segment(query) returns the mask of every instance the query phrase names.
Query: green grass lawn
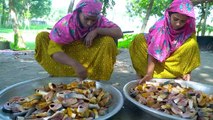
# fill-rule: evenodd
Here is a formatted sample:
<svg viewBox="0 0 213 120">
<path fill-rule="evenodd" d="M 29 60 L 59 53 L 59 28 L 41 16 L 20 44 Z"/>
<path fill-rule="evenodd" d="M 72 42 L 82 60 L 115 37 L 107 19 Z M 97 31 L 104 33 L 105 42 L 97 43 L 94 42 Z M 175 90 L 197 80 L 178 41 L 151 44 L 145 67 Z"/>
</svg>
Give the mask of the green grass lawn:
<svg viewBox="0 0 213 120">
<path fill-rule="evenodd" d="M 134 35 L 129 36 L 127 39 L 125 35 L 124 38 L 123 38 L 118 41 L 118 48 L 129 48 L 129 45 L 132 40 L 133 40 L 134 36 Z M 26 42 L 27 49 L 30 50 L 34 50 L 35 48 L 35 42 Z"/>
<path fill-rule="evenodd" d="M 34 50 L 35 48 L 35 42 L 26 42 L 26 44 L 27 48 L 25 49 L 30 50 Z"/>
<path fill-rule="evenodd" d="M 37 34 L 41 31 L 49 30 L 47 29 L 51 27 L 52 26 L 46 25 L 31 25 L 29 29 L 25 29 L 21 27 L 19 29 L 23 39 L 25 42 L 26 46 L 26 50 L 34 50 L 35 48 L 35 38 Z M 4 28 L 0 27 L 0 39 L 1 37 L 0 41 L 2 40 L 6 41 L 5 40 L 10 42 L 11 49 L 15 49 L 11 46 L 14 46 L 14 33 L 12 28 Z M 19 50 L 18 48 L 17 50 Z M 21 48 L 20 50 L 22 50 Z"/>
<path fill-rule="evenodd" d="M 9 28 L 1 28 L 0 31 L 0 33 L 9 33 L 13 32 L 13 29 Z"/>
<path fill-rule="evenodd" d="M 118 48 L 129 48 L 129 46 L 132 40 L 134 39 L 135 35 L 136 34 L 124 34 L 123 38 L 118 41 Z"/>
<path fill-rule="evenodd" d="M 36 25 L 32 25 L 29 30 L 24 29 L 20 29 L 20 31 L 25 42 L 26 46 L 26 50 L 34 50 L 35 48 L 35 38 L 36 36 L 40 31 L 47 30 L 47 28 L 50 28 L 50 26 L 44 25 L 39 25 L 41 26 Z M 134 38 L 135 34 L 124 34 L 123 38 L 119 39 L 118 42 L 118 48 L 128 48 L 130 43 Z M 5 36 L 7 36 L 2 38 L 7 38 L 9 42 L 10 41 L 11 42 L 11 46 L 13 45 L 14 41 L 14 37 L 13 37 L 14 35 L 13 30 L 10 28 L 1 28 L 0 31 L 0 37 Z"/>
</svg>

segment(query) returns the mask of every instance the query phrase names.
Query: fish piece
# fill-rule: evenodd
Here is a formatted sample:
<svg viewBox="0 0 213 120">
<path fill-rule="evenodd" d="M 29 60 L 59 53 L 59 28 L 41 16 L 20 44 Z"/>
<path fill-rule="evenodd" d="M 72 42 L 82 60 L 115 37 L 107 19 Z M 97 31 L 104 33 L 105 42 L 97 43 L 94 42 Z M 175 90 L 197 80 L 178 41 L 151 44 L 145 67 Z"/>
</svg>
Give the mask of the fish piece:
<svg viewBox="0 0 213 120">
<path fill-rule="evenodd" d="M 43 120 L 62 120 L 63 119 L 65 114 L 64 113 L 64 109 L 63 109 L 59 111 L 56 111 L 52 116 L 43 118 Z"/>
<path fill-rule="evenodd" d="M 82 103 L 84 104 L 80 104 L 77 109 L 77 113 L 78 112 L 82 113 L 88 110 L 89 106 L 89 104 L 87 103 Z"/>
<path fill-rule="evenodd" d="M 87 99 L 84 95 L 75 93 L 76 92 L 72 92 L 68 94 L 65 94 L 65 98 L 72 98 L 83 99 L 89 101 L 88 98 Z"/>
<path fill-rule="evenodd" d="M 51 103 L 49 106 L 49 108 L 53 111 L 57 111 L 63 108 L 62 105 L 63 104 L 57 103 Z"/>
<path fill-rule="evenodd" d="M 48 83 L 48 85 L 49 89 L 55 91 L 57 87 L 54 83 Z"/>
<path fill-rule="evenodd" d="M 3 112 L 7 113 L 11 113 L 13 111 L 11 110 L 12 104 L 9 102 L 7 102 L 3 105 L 2 110 Z"/>
<path fill-rule="evenodd" d="M 100 109 L 100 106 L 97 104 L 89 104 L 88 108 L 89 107 L 91 109 Z"/>
<path fill-rule="evenodd" d="M 62 101 L 62 105 L 65 107 L 69 107 L 77 103 L 79 101 L 75 98 L 67 98 L 69 99 L 65 99 Z"/>
</svg>

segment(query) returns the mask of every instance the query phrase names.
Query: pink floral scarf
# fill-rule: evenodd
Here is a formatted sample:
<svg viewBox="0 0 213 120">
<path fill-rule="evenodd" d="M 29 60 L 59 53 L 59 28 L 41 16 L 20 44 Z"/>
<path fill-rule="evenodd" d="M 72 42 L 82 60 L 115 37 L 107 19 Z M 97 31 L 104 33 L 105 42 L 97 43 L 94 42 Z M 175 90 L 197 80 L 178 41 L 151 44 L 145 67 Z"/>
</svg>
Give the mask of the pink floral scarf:
<svg viewBox="0 0 213 120">
<path fill-rule="evenodd" d="M 77 40 L 81 40 L 83 38 L 91 31 L 98 27 L 101 28 L 110 28 L 116 26 L 118 26 L 104 17 L 105 16 L 100 15 L 100 13 L 102 9 L 102 4 L 100 1 L 96 0 L 81 0 L 77 5 L 74 11 L 71 13 L 65 16 L 55 24 L 55 25 L 51 31 L 49 36 L 51 40 L 55 41 L 56 43 L 63 44 L 68 44 L 72 42 Z M 80 25 L 78 15 L 78 10 L 80 9 L 86 15 L 98 16 L 98 20 L 97 21 L 92 27 L 88 28 L 82 28 Z"/>
<path fill-rule="evenodd" d="M 163 17 L 156 22 L 152 28 L 150 28 L 149 33 L 145 35 L 148 45 L 148 54 L 153 56 L 156 59 L 161 62 L 165 61 L 168 57 L 186 41 L 195 31 L 195 16 L 193 6 L 190 0 L 174 0 L 171 4 L 169 8 L 167 8 Z M 176 30 L 172 29 L 170 22 L 169 16 L 169 12 L 173 12 L 183 14 L 189 17 L 186 24 L 185 25 L 182 29 L 178 30 Z"/>
</svg>

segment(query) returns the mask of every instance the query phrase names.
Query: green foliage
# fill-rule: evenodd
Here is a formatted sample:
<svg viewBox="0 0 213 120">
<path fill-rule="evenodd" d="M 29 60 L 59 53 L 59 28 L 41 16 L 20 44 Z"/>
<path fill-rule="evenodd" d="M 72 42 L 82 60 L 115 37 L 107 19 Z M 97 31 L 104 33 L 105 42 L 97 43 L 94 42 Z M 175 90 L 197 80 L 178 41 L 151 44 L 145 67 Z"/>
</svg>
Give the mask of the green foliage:
<svg viewBox="0 0 213 120">
<path fill-rule="evenodd" d="M 208 34 L 209 36 L 213 31 L 213 26 L 207 25 L 206 27 L 206 31 Z"/>
<path fill-rule="evenodd" d="M 16 11 L 20 14 L 18 15 L 27 15 L 23 17 L 28 17 L 37 18 L 45 16 L 43 15 L 48 15 L 50 13 L 51 7 L 51 0 L 14 0 L 14 3 Z M 26 12 L 29 11 L 28 13 Z"/>
<path fill-rule="evenodd" d="M 197 7 L 199 9 L 198 13 L 199 15 L 203 14 L 203 13 L 205 10 L 206 7 L 206 3 L 201 3 L 203 4 L 198 4 L 194 7 Z M 208 15 L 209 17 L 211 13 L 210 12 L 212 9 L 213 11 L 213 2 L 209 2 L 209 6 Z M 204 11 L 202 11 L 203 9 Z"/>
<path fill-rule="evenodd" d="M 102 12 L 105 16 L 107 14 L 106 11 L 108 8 L 112 9 L 115 4 L 115 1 L 113 0 L 100 0 L 103 4 L 103 8 Z"/>
<path fill-rule="evenodd" d="M 16 11 L 18 17 L 23 19 L 25 18 L 29 19 L 30 18 L 37 18 L 42 17 L 46 15 L 49 15 L 50 13 L 51 8 L 52 0 L 13 0 L 14 6 L 13 6 Z M 7 15 L 9 14 L 9 4 L 6 4 L 4 11 L 8 14 Z M 4 4 L 3 2 L 0 2 L 0 6 L 1 6 Z M 2 6 L 0 9 L 0 11 L 2 14 Z"/>
<path fill-rule="evenodd" d="M 118 48 L 129 48 L 129 46 L 131 42 L 134 38 L 136 34 L 124 34 L 123 38 L 118 41 Z"/>
<path fill-rule="evenodd" d="M 2 0 L 0 0 L 0 13 L 2 13 L 3 9 L 3 7 Z"/>
<path fill-rule="evenodd" d="M 52 2 L 51 1 L 53 0 L 28 0 L 31 1 L 27 3 L 30 4 L 30 12 L 32 16 L 32 18 L 37 18 L 42 17 L 46 15 L 49 15 L 51 10 L 51 6 Z"/>
<path fill-rule="evenodd" d="M 48 19 L 50 19 L 52 21 L 58 21 L 59 20 L 67 14 L 67 11 L 65 10 L 52 8 L 51 12 L 48 17 Z"/>
<path fill-rule="evenodd" d="M 127 7 L 126 5 L 127 11 L 127 12 L 131 17 L 134 16 L 139 16 L 142 20 L 144 16 L 144 14 L 146 14 L 147 9 L 150 3 L 150 0 L 128 0 L 127 3 Z M 163 14 L 163 10 L 164 12 L 166 7 L 167 8 L 170 4 L 173 1 L 171 0 L 155 0 L 154 3 L 153 7 L 151 11 L 151 15 L 152 15 L 162 16 Z"/>
<path fill-rule="evenodd" d="M 206 10 L 206 7 L 207 3 L 204 3 L 198 4 L 195 6 L 199 9 L 198 14 L 197 20 L 199 21 L 197 25 L 195 26 L 199 29 L 197 29 L 197 34 L 198 34 L 202 31 L 204 24 L 205 26 L 206 25 L 206 26 L 205 31 L 208 32 L 209 35 L 212 31 L 212 27 L 211 25 L 207 25 L 203 21 L 205 18 L 205 11 L 207 11 L 207 20 L 208 19 L 213 19 L 213 18 L 210 12 L 211 11 L 213 10 L 213 2 L 209 2 L 209 4 L 208 2 L 209 6 L 208 10 Z"/>
<path fill-rule="evenodd" d="M 7 7 L 6 6 L 5 0 L 1 0 L 0 3 L 0 16 L 1 16 L 0 20 L 1 18 L 0 22 L 1 21 L 0 25 L 2 26 L 6 26 L 8 25 L 4 22 L 9 18 L 9 8 Z"/>
</svg>

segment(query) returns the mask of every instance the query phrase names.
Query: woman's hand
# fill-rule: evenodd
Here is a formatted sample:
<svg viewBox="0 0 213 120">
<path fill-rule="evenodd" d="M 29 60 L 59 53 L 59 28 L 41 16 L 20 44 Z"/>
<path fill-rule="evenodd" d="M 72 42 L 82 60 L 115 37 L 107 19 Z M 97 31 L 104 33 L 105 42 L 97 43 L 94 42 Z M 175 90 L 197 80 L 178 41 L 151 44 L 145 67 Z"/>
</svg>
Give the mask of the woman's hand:
<svg viewBox="0 0 213 120">
<path fill-rule="evenodd" d="M 151 80 L 153 78 L 152 75 L 150 75 L 146 74 L 143 78 L 138 81 L 139 84 L 142 84 L 146 82 L 147 81 Z"/>
<path fill-rule="evenodd" d="M 88 47 L 92 46 L 93 41 L 98 34 L 97 33 L 97 29 L 93 29 L 95 30 L 89 32 L 86 36 L 84 40 L 85 40 L 85 45 Z"/>
<path fill-rule="evenodd" d="M 148 56 L 148 60 L 147 73 L 146 74 L 143 78 L 139 80 L 139 84 L 145 83 L 147 81 L 151 80 L 153 77 L 154 70 L 156 62 L 157 62 L 155 58 L 153 56 L 149 55 Z"/>
<path fill-rule="evenodd" d="M 68 65 L 72 67 L 73 67 L 74 70 L 77 75 L 80 79 L 81 80 L 83 80 L 87 78 L 87 72 L 86 68 L 81 65 L 83 64 L 81 64 L 77 61 L 74 59 L 70 57 L 66 54 L 63 52 L 58 52 L 52 55 L 52 56 L 54 60 L 62 64 Z"/>
<path fill-rule="evenodd" d="M 73 66 L 75 71 L 78 76 L 80 80 L 81 81 L 87 78 L 87 72 L 86 68 L 81 65 L 80 63 L 76 62 L 74 66 Z"/>
</svg>

